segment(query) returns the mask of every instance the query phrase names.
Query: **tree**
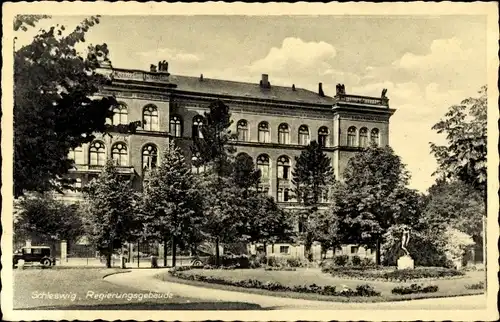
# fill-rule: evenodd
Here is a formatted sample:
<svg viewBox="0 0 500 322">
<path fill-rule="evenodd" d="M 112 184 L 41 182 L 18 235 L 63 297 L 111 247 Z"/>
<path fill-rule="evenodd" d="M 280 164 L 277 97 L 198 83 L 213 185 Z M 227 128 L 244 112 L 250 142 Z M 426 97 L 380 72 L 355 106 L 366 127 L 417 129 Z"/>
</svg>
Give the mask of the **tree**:
<svg viewBox="0 0 500 322">
<path fill-rule="evenodd" d="M 85 53 L 78 53 L 75 46 L 85 42 L 85 34 L 94 26 L 99 23 L 99 16 L 93 16 L 84 20 L 71 33 L 65 33 L 65 27 L 57 25 L 47 30 L 41 30 L 31 43 L 16 50 L 14 54 L 14 181 L 14 193 L 17 198 L 27 191 L 39 191 L 59 190 L 67 183 L 63 178 L 75 162 L 67 157 L 71 149 L 92 141 L 96 132 L 108 132 L 114 129 L 105 124 L 107 118 L 112 116 L 111 108 L 118 104 L 113 97 L 97 97 L 99 88 L 110 81 L 96 70 L 104 63 L 109 63 L 107 45 L 89 45 Z M 25 30 L 47 16 L 22 15 L 17 17 L 14 24 L 15 30 Z M 139 125 L 135 122 L 121 130 L 133 130 Z"/>
<path fill-rule="evenodd" d="M 396 224 L 406 224 L 413 226 L 417 225 L 421 209 L 422 198 L 417 192 L 406 187 L 409 179 L 409 175 L 400 159 L 389 146 L 381 148 L 372 146 L 357 154 L 349 160 L 345 170 L 342 182 L 338 182 L 333 186 L 332 198 L 333 202 L 330 209 L 330 214 L 338 226 L 338 231 L 343 242 L 360 244 L 372 249 L 376 249 L 376 262 L 380 265 L 380 245 L 383 240 L 383 236 L 389 227 Z"/>
<path fill-rule="evenodd" d="M 294 188 L 294 193 L 298 201 L 306 209 L 300 212 L 300 216 L 299 220 L 302 224 L 303 232 L 303 238 L 305 245 L 306 258 L 310 259 L 311 256 L 310 251 L 311 247 L 319 232 L 318 228 L 325 225 L 319 220 L 325 218 L 318 208 L 321 196 L 328 192 L 328 185 L 332 183 L 334 179 L 334 175 L 331 166 L 331 159 L 327 157 L 322 148 L 316 141 L 312 141 L 307 147 L 296 159 L 294 170 L 292 172 Z"/>
<path fill-rule="evenodd" d="M 202 199 L 200 193 L 197 189 L 195 180 L 179 148 L 174 145 L 174 143 L 170 143 L 162 159 L 160 166 L 152 171 L 145 186 L 142 203 L 142 215 L 148 234 L 166 245 L 169 237 L 171 238 L 172 252 L 172 266 L 176 266 L 176 249 L 178 244 L 184 242 L 189 242 L 195 231 L 200 229 L 203 220 L 202 205 Z M 166 267 L 166 251 L 164 251 L 164 264 Z"/>
<path fill-rule="evenodd" d="M 446 134 L 447 145 L 439 145 L 431 143 L 431 151 L 435 156 L 438 163 L 438 168 L 437 173 L 441 173 L 448 178 L 456 178 L 470 185 L 482 195 L 484 204 L 483 221 L 483 257 L 486 268 L 486 232 L 487 186 L 487 86 L 485 85 L 478 91 L 479 97 L 470 97 L 462 101 L 460 105 L 451 106 L 443 119 L 442 119 L 431 128 L 441 134 Z"/>
<path fill-rule="evenodd" d="M 438 162 L 438 169 L 436 173 L 441 174 L 448 178 L 456 178 L 470 185 L 483 194 L 485 200 L 486 199 L 487 165 L 487 86 L 483 86 L 479 92 L 480 96 L 476 98 L 471 97 L 462 101 L 460 105 L 451 106 L 443 119 L 436 123 L 432 128 L 440 134 L 446 134 L 447 145 L 439 145 L 431 143 L 431 150 Z"/>
<path fill-rule="evenodd" d="M 77 206 L 73 204 L 67 204 L 59 200 L 55 200 L 52 196 L 45 194 L 31 194 L 15 200 L 14 229 L 16 238 L 31 239 L 39 239 L 44 242 L 66 240 L 69 242 L 74 241 L 83 234 L 83 223 L 76 210 Z"/>
<path fill-rule="evenodd" d="M 246 240 L 244 235 L 246 232 L 246 222 L 249 210 L 247 207 L 247 201 L 241 197 L 241 191 L 232 181 L 232 177 L 220 177 L 211 170 L 203 173 L 197 177 L 200 183 L 200 190 L 203 191 L 203 209 L 205 221 L 204 220 L 203 229 L 209 237 L 215 244 L 216 256 L 216 265 L 220 264 L 220 257 L 219 246 L 222 244 L 232 243 Z"/>
<path fill-rule="evenodd" d="M 100 176 L 89 184 L 84 191 L 84 201 L 81 210 L 84 219 L 85 229 L 90 240 L 96 247 L 100 253 L 106 256 L 106 266 L 111 268 L 111 256 L 116 249 L 120 249 L 127 240 L 134 237 L 134 233 L 138 224 L 136 213 L 138 209 L 138 204 L 137 195 L 131 187 L 131 182 L 120 176 L 117 172 L 112 160 L 108 160 Z"/>
<path fill-rule="evenodd" d="M 229 128 L 232 123 L 230 109 L 225 103 L 220 100 L 215 100 L 208 106 L 209 112 L 205 114 L 203 126 L 200 128 L 201 137 L 194 140 L 194 149 L 200 156 L 197 160 L 197 165 L 205 165 L 210 164 L 213 168 L 214 172 L 220 177 L 231 175 L 231 170 L 232 155 L 235 151 L 235 148 L 229 144 L 233 136 L 230 131 Z"/>
<path fill-rule="evenodd" d="M 429 188 L 428 199 L 423 215 L 427 224 L 433 227 L 442 229 L 448 226 L 473 236 L 476 241 L 482 234 L 482 226 L 481 222 L 484 211 L 484 206 L 481 193 L 465 183 L 457 180 L 443 180 L 441 179 Z"/>
<path fill-rule="evenodd" d="M 274 243 L 278 241 L 285 241 L 291 238 L 293 229 L 292 222 L 292 217 L 279 207 L 273 197 L 268 195 L 252 191 L 252 193 L 245 199 L 246 203 L 245 207 L 249 213 L 246 217 L 246 226 L 245 233 L 248 237 L 248 241 L 252 243 L 264 243 L 264 250 L 266 250 L 266 243 Z"/>
<path fill-rule="evenodd" d="M 246 192 L 252 188 L 256 188 L 260 182 L 261 174 L 260 169 L 256 169 L 252 159 L 249 155 L 244 153 L 237 155 L 232 166 L 232 175 L 234 182 L 236 186 L 242 189 Z"/>
</svg>

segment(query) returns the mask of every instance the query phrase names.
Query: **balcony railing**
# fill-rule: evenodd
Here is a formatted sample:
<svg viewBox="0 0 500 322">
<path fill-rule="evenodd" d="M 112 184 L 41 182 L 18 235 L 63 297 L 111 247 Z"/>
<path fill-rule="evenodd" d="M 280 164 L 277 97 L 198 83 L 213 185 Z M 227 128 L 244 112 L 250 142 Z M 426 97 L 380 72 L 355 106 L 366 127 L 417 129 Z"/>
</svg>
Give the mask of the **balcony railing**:
<svg viewBox="0 0 500 322">
<path fill-rule="evenodd" d="M 104 169 L 104 165 L 76 165 L 73 171 L 77 172 L 94 173 L 100 173 Z M 115 166 L 116 170 L 119 174 L 127 175 L 131 175 L 135 173 L 134 167 L 130 166 Z"/>
<path fill-rule="evenodd" d="M 110 76 L 114 79 L 121 80 L 130 80 L 141 81 L 161 83 L 169 83 L 169 73 L 160 73 L 140 71 L 130 70 L 124 70 L 114 69 Z"/>
<path fill-rule="evenodd" d="M 384 106 L 388 107 L 389 106 L 389 102 L 388 98 L 384 97 L 376 98 L 378 97 L 371 97 L 355 95 L 338 95 L 334 97 L 340 102 L 353 103 L 360 104 L 373 105 Z"/>
</svg>

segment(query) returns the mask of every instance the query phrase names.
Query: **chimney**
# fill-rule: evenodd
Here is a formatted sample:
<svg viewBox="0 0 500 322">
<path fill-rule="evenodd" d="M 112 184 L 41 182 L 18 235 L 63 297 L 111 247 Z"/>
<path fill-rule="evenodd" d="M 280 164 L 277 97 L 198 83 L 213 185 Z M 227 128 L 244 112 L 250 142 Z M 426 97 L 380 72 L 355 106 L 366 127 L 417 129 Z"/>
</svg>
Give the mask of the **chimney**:
<svg viewBox="0 0 500 322">
<path fill-rule="evenodd" d="M 203 73 L 202 75 L 201 73 L 200 78 L 200 79 L 198 80 L 203 81 Z"/>
<path fill-rule="evenodd" d="M 293 84 L 292 87 L 292 91 L 296 91 L 295 84 Z"/>
<path fill-rule="evenodd" d="M 320 82 L 319 84 L 318 95 L 322 97 L 326 96 L 325 95 L 322 87 L 322 83 Z"/>
<path fill-rule="evenodd" d="M 260 83 L 261 87 L 265 88 L 269 88 L 270 86 L 269 80 L 268 78 L 268 74 L 262 74 L 262 77 Z"/>
</svg>

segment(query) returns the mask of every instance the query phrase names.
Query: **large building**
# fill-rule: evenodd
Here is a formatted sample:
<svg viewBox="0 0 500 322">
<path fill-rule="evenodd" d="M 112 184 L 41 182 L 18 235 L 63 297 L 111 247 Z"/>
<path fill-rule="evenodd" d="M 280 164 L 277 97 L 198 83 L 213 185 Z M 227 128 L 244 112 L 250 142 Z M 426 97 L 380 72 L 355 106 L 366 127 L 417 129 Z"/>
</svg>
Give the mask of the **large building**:
<svg viewBox="0 0 500 322">
<path fill-rule="evenodd" d="M 77 178 L 77 186 L 82 186 L 100 173 L 107 159 L 114 159 L 120 173 L 131 178 L 135 188 L 141 189 L 146 172 L 159 164 L 163 151 L 171 139 L 183 150 L 188 161 L 196 157 L 190 148 L 195 137 L 199 137 L 204 115 L 210 103 L 219 98 L 229 106 L 233 122 L 231 132 L 237 134 L 237 140 L 233 141 L 238 154 L 245 153 L 252 157 L 257 167 L 261 169 L 261 190 L 270 194 L 284 207 L 288 208 L 297 206 L 290 193 L 292 188 L 291 175 L 295 159 L 311 140 L 315 140 L 323 146 L 325 152 L 331 159 L 336 178 L 340 178 L 349 160 L 355 152 L 373 142 L 381 146 L 389 144 L 389 119 L 395 110 L 389 108 L 389 101 L 383 89 L 380 97 L 371 97 L 347 94 L 344 85 L 337 83 L 334 97 L 326 95 L 320 82 L 316 92 L 298 88 L 291 82 L 290 86 L 275 86 L 267 74 L 251 83 L 195 77 L 168 74 L 168 63 L 162 61 L 157 65 L 151 65 L 150 71 L 117 69 L 107 66 L 100 71 L 111 78 L 111 83 L 100 91 L 102 96 L 115 96 L 120 103 L 120 107 L 115 109 L 111 125 L 119 125 L 141 120 L 142 126 L 133 134 L 114 133 L 97 137 L 93 142 L 71 152 L 76 165 L 71 174 Z M 267 253 L 303 254 L 303 245 L 292 246 L 285 244 L 276 244 Z M 358 246 L 344 246 L 340 253 L 358 254 Z M 70 193 L 67 198 L 79 198 L 77 194 Z M 322 199 L 326 206 L 328 200 L 326 195 Z M 203 170 L 193 167 L 194 172 Z"/>
<path fill-rule="evenodd" d="M 111 78 L 111 83 L 100 91 L 103 96 L 114 95 L 120 103 L 111 122 L 114 126 L 140 120 L 143 124 L 136 133 L 128 135 L 117 133 L 97 137 L 95 141 L 71 152 L 77 166 L 72 173 L 77 177 L 77 186 L 84 185 L 101 171 L 108 157 L 114 159 L 120 172 L 132 179 L 135 187 L 140 189 L 145 172 L 159 163 L 163 150 L 172 138 L 184 150 L 187 160 L 195 158 L 190 149 L 193 137 L 199 136 L 204 114 L 213 100 L 220 99 L 230 107 L 233 122 L 231 131 L 238 134 L 234 143 L 237 153 L 249 154 L 262 172 L 262 190 L 274 196 L 279 203 L 285 206 L 293 206 L 290 192 L 291 186 L 291 174 L 295 159 L 312 139 L 324 146 L 324 151 L 331 159 L 335 177 L 340 178 L 352 154 L 375 141 L 380 147 L 389 143 L 389 120 L 394 111 L 390 109 L 384 89 L 380 97 L 370 97 L 347 94 L 344 85 L 336 85 L 335 96 L 326 96 L 320 82 L 317 92 L 301 89 L 292 84 L 288 87 L 272 85 L 272 80 L 265 74 L 253 84 L 233 81 L 174 75 L 168 74 L 168 63 L 160 62 L 159 66 L 152 65 L 150 71 L 116 69 L 109 66 L 100 71 Z M 193 171 L 201 171 L 193 167 Z"/>
</svg>

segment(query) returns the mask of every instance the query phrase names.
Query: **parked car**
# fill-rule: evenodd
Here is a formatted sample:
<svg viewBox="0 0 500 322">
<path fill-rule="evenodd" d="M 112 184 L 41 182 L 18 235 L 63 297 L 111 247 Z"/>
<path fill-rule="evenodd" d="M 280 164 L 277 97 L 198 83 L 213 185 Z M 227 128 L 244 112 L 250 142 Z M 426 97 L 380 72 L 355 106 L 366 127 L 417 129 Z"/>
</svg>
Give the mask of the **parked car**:
<svg viewBox="0 0 500 322">
<path fill-rule="evenodd" d="M 45 267 L 55 266 L 55 258 L 51 254 L 51 248 L 48 246 L 32 246 L 30 247 L 24 247 L 14 253 L 13 258 L 13 264 L 15 268 L 20 260 L 24 260 L 25 263 L 39 263 Z"/>
</svg>

